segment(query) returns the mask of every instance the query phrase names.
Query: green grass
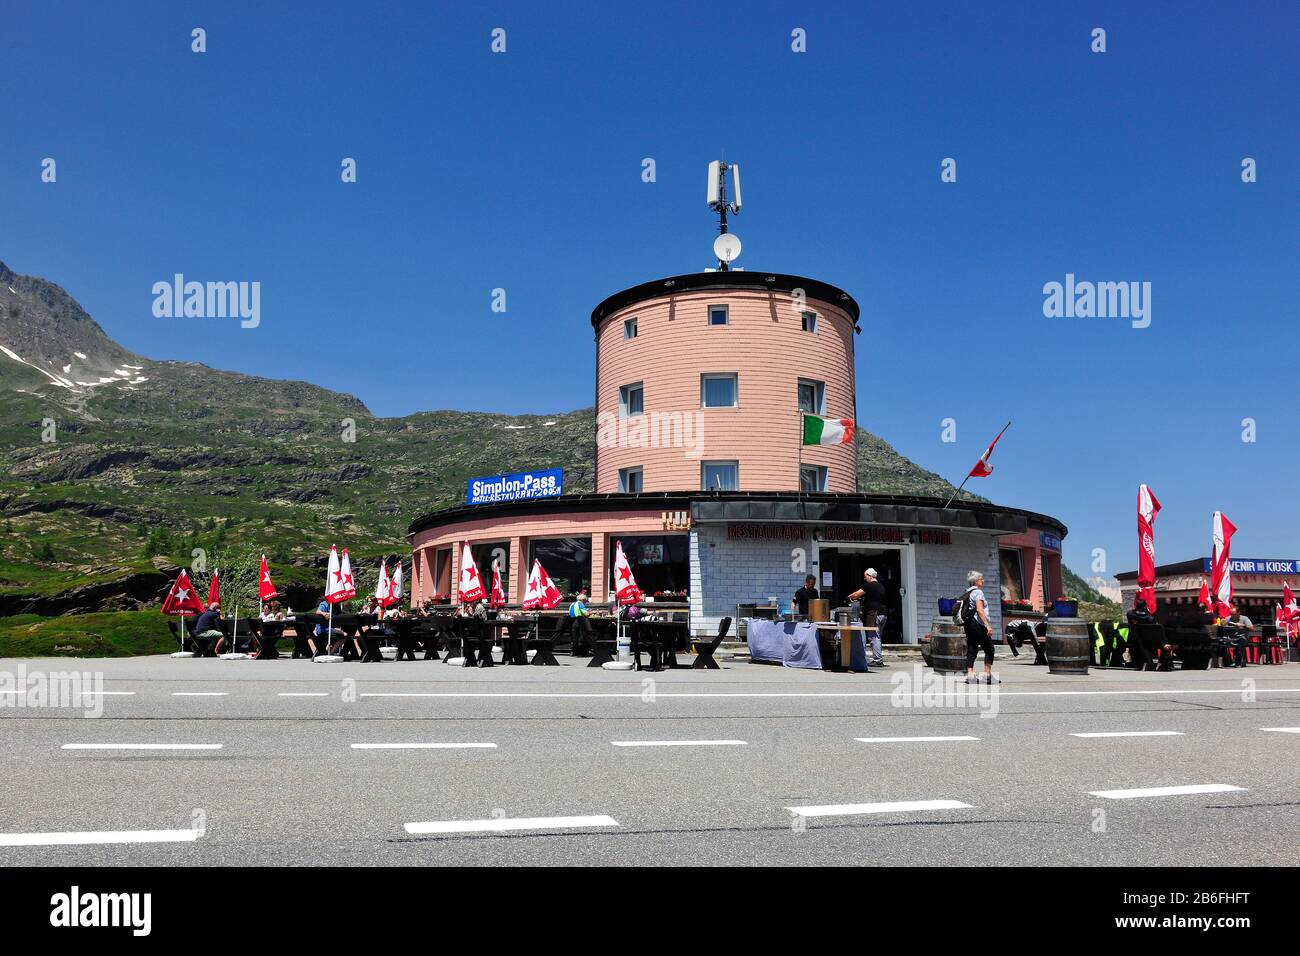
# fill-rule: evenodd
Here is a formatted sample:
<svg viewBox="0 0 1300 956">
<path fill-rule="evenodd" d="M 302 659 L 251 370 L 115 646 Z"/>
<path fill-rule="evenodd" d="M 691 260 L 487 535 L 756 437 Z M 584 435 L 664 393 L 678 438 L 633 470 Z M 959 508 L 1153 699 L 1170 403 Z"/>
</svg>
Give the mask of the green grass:
<svg viewBox="0 0 1300 956">
<path fill-rule="evenodd" d="M 0 658 L 31 657 L 116 657 L 168 653 L 178 649 L 166 624 L 166 619 L 158 610 L 111 612 L 53 617 L 22 615 L 0 618 Z"/>
</svg>

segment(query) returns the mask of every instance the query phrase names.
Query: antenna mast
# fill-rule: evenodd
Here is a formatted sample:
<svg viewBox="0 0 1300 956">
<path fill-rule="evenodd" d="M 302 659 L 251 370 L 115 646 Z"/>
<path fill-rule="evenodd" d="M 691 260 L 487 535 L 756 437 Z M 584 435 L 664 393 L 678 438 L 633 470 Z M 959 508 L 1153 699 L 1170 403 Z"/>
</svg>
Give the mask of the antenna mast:
<svg viewBox="0 0 1300 956">
<path fill-rule="evenodd" d="M 730 271 L 730 264 L 740 253 L 740 240 L 729 233 L 727 217 L 729 211 L 733 216 L 739 214 L 742 205 L 738 164 L 729 164 L 724 161 L 711 161 L 709 167 L 707 205 L 719 215 L 719 237 L 714 244 L 714 250 L 720 271 Z M 727 196 L 726 173 L 731 170 L 735 197 L 730 203 Z"/>
</svg>

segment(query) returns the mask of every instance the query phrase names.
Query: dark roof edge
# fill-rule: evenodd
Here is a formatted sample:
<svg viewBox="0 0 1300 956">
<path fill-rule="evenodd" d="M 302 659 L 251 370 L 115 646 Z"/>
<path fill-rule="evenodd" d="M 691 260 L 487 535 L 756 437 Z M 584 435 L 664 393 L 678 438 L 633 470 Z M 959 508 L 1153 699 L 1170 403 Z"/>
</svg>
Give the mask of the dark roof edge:
<svg viewBox="0 0 1300 956">
<path fill-rule="evenodd" d="M 414 519 L 408 527 L 407 538 L 431 527 L 479 517 L 512 517 L 568 506 L 570 510 L 595 512 L 624 510 L 648 505 L 663 510 L 686 510 L 696 501 L 744 502 L 748 501 L 797 502 L 801 500 L 813 504 L 857 503 L 941 509 L 946 499 L 936 497 L 862 494 L 799 494 L 795 492 L 713 492 L 693 491 L 595 494 L 587 493 L 483 505 L 458 505 L 425 514 Z M 1028 524 L 1041 525 L 1057 531 L 1064 538 L 1069 530 L 1060 520 L 1044 514 L 982 502 L 959 500 L 953 502 L 949 509 L 986 514 L 1011 514 L 1024 518 Z"/>
<path fill-rule="evenodd" d="M 844 310 L 856 325 L 860 315 L 859 306 L 852 296 L 836 286 L 814 279 L 785 274 L 759 271 L 730 271 L 722 272 L 694 273 L 657 279 L 614 293 L 601 302 L 591 313 L 591 322 L 595 329 L 606 316 L 631 304 L 681 292 L 729 288 L 790 292 L 796 289 L 803 289 L 807 297 L 832 304 Z"/>
</svg>

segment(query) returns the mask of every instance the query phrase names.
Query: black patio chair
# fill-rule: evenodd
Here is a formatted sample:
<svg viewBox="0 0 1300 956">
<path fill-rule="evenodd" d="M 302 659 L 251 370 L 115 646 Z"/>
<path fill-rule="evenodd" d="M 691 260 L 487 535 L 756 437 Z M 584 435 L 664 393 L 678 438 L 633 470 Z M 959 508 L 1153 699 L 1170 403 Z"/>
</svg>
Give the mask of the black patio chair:
<svg viewBox="0 0 1300 956">
<path fill-rule="evenodd" d="M 526 646 L 537 651 L 531 663 L 535 666 L 560 666 L 554 655 L 554 646 L 557 638 L 562 631 L 567 618 L 543 615 L 538 618 L 536 628 L 531 638 L 526 641 Z"/>
<path fill-rule="evenodd" d="M 715 651 L 725 638 L 732 623 L 732 617 L 723 617 L 719 623 L 717 635 L 708 641 L 693 641 L 693 647 L 696 657 L 691 669 L 720 669 L 720 666 L 714 658 Z"/>
</svg>

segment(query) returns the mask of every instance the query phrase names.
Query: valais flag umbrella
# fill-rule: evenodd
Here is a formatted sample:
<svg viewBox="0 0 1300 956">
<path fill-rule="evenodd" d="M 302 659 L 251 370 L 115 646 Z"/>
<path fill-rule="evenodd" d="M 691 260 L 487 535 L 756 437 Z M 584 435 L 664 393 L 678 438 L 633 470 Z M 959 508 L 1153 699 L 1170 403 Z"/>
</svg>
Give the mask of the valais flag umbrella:
<svg viewBox="0 0 1300 956">
<path fill-rule="evenodd" d="M 332 545 L 329 558 L 325 594 L 325 601 L 332 605 L 348 600 L 355 596 L 355 587 L 353 583 L 348 552 L 344 549 L 341 561 L 336 547 Z"/>
<path fill-rule="evenodd" d="M 498 561 L 494 559 L 492 565 L 491 593 L 489 603 L 489 608 L 500 608 L 505 606 L 507 602 L 507 598 L 502 586 L 500 570 Z"/>
<path fill-rule="evenodd" d="M 258 587 L 259 601 L 265 602 L 274 599 L 278 597 L 278 593 L 271 579 L 266 555 L 262 555 L 259 573 L 259 583 Z"/>
<path fill-rule="evenodd" d="M 205 608 L 189 579 L 187 572 L 182 569 L 164 601 L 161 612 L 168 615 L 178 616 L 204 612 Z"/>
<path fill-rule="evenodd" d="M 458 592 L 458 601 L 463 602 L 475 602 L 481 600 L 485 597 L 485 593 L 477 566 L 474 561 L 469 543 L 465 541 L 462 551 Z"/>
<path fill-rule="evenodd" d="M 616 600 L 619 604 L 636 604 L 640 602 L 643 596 L 637 585 L 628 560 L 621 546 L 621 541 L 617 541 L 616 546 L 614 572 L 614 588 Z"/>
<path fill-rule="evenodd" d="M 528 578 L 526 592 L 521 605 L 523 610 L 552 609 L 561 601 L 562 596 L 541 565 L 539 560 L 535 559 L 533 566 Z"/>
<path fill-rule="evenodd" d="M 217 570 L 214 570 L 210 579 L 208 603 L 213 604 L 219 602 L 219 575 Z"/>
<path fill-rule="evenodd" d="M 381 603 L 385 608 L 400 603 L 404 596 L 402 563 L 399 559 L 390 580 L 387 598 L 381 599 Z"/>
<path fill-rule="evenodd" d="M 1155 585 L 1155 556 L 1153 532 L 1154 522 L 1161 507 L 1159 502 L 1146 484 L 1140 484 L 1138 491 L 1137 509 L 1138 517 L 1139 555 L 1139 565 L 1137 583 L 1137 598 L 1145 602 L 1149 612 L 1154 614 L 1156 609 Z"/>
<path fill-rule="evenodd" d="M 1211 580 L 1211 589 L 1215 614 L 1220 618 L 1228 616 L 1233 594 L 1230 566 L 1230 555 L 1231 539 L 1237 529 L 1222 512 L 1216 511 L 1213 517 L 1213 550 Z"/>
<path fill-rule="evenodd" d="M 386 560 L 381 560 L 377 583 L 375 593 L 375 598 L 381 607 L 388 607 L 387 603 L 391 585 L 386 566 Z"/>
</svg>

